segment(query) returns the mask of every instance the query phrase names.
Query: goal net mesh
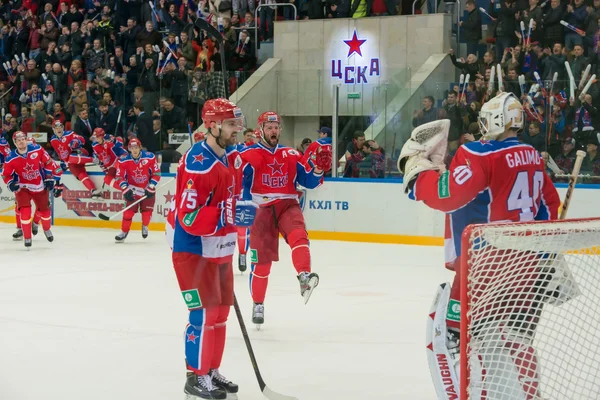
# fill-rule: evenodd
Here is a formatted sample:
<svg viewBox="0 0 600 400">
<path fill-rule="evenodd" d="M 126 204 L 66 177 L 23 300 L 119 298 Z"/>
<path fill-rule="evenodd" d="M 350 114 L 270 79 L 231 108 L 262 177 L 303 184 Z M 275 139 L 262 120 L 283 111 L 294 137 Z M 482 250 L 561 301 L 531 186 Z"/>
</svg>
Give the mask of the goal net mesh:
<svg viewBox="0 0 600 400">
<path fill-rule="evenodd" d="M 469 227 L 463 236 L 463 262 L 461 268 L 461 329 L 463 341 L 461 345 L 461 399 L 512 400 L 573 400 L 600 399 L 600 219 L 526 223 L 478 225 Z"/>
</svg>

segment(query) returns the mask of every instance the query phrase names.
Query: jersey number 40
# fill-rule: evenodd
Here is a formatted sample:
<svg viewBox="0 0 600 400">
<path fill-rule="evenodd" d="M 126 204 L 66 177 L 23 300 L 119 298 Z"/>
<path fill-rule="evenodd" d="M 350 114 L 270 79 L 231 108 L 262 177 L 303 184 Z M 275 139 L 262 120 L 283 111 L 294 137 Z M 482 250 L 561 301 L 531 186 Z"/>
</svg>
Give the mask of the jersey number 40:
<svg viewBox="0 0 600 400">
<path fill-rule="evenodd" d="M 544 180 L 544 171 L 535 171 L 533 175 L 533 180 L 530 184 L 530 173 L 527 171 L 520 171 L 517 175 L 507 201 L 508 210 L 511 211 L 520 210 L 520 221 L 531 221 L 535 218 L 534 207 L 537 213 L 539 201 Z M 531 188 L 533 188 L 533 196 L 531 195 Z"/>
</svg>

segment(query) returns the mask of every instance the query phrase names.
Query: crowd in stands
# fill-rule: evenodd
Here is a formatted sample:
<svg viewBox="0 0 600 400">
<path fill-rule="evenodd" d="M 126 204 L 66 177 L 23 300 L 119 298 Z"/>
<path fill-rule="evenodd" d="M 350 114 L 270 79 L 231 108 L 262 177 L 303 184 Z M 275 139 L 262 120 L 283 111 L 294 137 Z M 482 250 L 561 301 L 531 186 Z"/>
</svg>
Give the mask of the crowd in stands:
<svg viewBox="0 0 600 400">
<path fill-rule="evenodd" d="M 414 111 L 412 125 L 416 126 L 440 118 L 450 118 L 449 150 L 452 154 L 461 143 L 480 139 L 477 121 L 477 114 L 482 105 L 499 91 L 498 64 L 500 68 L 503 91 L 514 93 L 524 104 L 526 124 L 520 135 L 521 140 L 534 146 L 548 161 L 548 172 L 558 180 L 564 181 L 573 168 L 576 150 L 583 150 L 587 153 L 581 172 L 583 182 L 600 184 L 600 142 L 600 86 L 595 76 L 600 77 L 600 0 L 589 1 L 575 0 L 571 2 L 551 0 L 539 5 L 537 0 L 520 1 L 504 0 L 492 0 L 486 12 L 493 22 L 487 27 L 490 35 L 484 43 L 482 39 L 482 13 L 474 1 L 467 0 L 466 13 L 460 24 L 467 42 L 468 56 L 457 60 L 452 49 L 447 53 L 462 76 L 469 76 L 468 82 L 450 87 L 444 99 L 424 98 L 422 109 Z"/>
</svg>

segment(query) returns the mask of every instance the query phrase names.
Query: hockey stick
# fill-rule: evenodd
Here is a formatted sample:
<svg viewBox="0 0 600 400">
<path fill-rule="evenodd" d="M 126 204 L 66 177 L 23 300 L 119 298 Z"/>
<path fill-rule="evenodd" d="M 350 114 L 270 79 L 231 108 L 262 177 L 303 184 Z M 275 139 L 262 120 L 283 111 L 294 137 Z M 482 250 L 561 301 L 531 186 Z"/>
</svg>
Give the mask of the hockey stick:
<svg viewBox="0 0 600 400">
<path fill-rule="evenodd" d="M 565 219 L 569 208 L 573 193 L 584 158 L 586 156 L 586 152 L 582 150 L 578 150 L 576 154 L 576 158 L 572 173 L 569 180 L 569 184 L 563 203 L 561 212 L 559 218 L 561 220 Z"/>
<path fill-rule="evenodd" d="M 111 216 L 110 217 L 102 213 L 99 213 L 98 216 L 101 220 L 107 221 L 112 220 L 126 211 L 135 206 L 147 198 L 146 194 L 139 199 L 133 202 L 133 203 L 126 207 L 122 210 L 116 213 Z M 156 188 L 156 192 L 163 187 L 170 183 L 175 179 L 173 178 L 172 178 Z"/>
<path fill-rule="evenodd" d="M 261 391 L 266 398 L 270 400 L 299 400 L 295 397 L 280 394 L 273 391 L 267 386 L 262 377 L 251 344 L 236 296 L 234 295 L 234 308 L 242 333 L 245 344 Z"/>
</svg>

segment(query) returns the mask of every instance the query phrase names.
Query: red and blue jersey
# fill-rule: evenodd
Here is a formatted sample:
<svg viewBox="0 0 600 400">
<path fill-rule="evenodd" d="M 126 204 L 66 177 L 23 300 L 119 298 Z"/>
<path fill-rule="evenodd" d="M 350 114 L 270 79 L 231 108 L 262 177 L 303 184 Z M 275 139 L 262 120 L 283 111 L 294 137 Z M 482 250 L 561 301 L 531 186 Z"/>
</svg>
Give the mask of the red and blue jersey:
<svg viewBox="0 0 600 400">
<path fill-rule="evenodd" d="M 503 141 L 482 141 L 465 144 L 458 149 L 447 171 L 440 175 L 437 171 L 427 171 L 420 174 L 409 196 L 413 199 L 424 202 L 429 207 L 448 213 L 445 242 L 447 263 L 453 262 L 461 253 L 461 236 L 464 229 L 471 224 L 494 222 L 512 222 L 557 219 L 560 202 L 558 194 L 550 178 L 546 173 L 542 157 L 532 146 L 522 143 L 516 138 L 509 138 Z"/>
<path fill-rule="evenodd" d="M 69 162 L 69 158 L 72 153 L 74 153 L 74 149 L 71 148 L 71 142 L 75 141 L 79 142 L 79 148 L 83 147 L 86 139 L 72 131 L 64 131 L 62 136 L 53 135 L 50 140 L 52 146 L 59 157 L 61 161 Z M 83 153 L 86 151 L 82 149 Z"/>
<path fill-rule="evenodd" d="M 54 178 L 56 182 L 59 182 L 62 171 L 60 167 L 54 162 L 46 151 L 38 145 L 28 144 L 27 148 L 25 153 L 21 154 L 16 150 L 11 151 L 5 160 L 4 167 L 2 171 L 2 178 L 7 185 L 15 181 L 19 184 L 21 188 L 26 189 L 32 192 L 42 192 L 44 189 L 44 180 Z"/>
<path fill-rule="evenodd" d="M 329 150 L 329 152 L 332 152 L 332 138 L 330 137 L 319 138 L 317 141 L 311 143 L 305 150 L 304 155 L 305 161 L 314 156 L 315 156 L 319 148 L 322 147 Z"/>
<path fill-rule="evenodd" d="M 4 162 L 9 155 L 11 151 L 8 141 L 3 137 L 0 137 L 0 171 L 2 170 Z"/>
<path fill-rule="evenodd" d="M 304 160 L 302 154 L 294 149 L 279 145 L 274 148 L 269 148 L 260 142 L 244 149 L 240 153 L 244 162 L 242 188 L 242 197 L 247 200 L 251 199 L 261 206 L 268 206 L 282 199 L 298 199 L 296 188 L 297 184 L 310 189 L 320 186 L 323 182 L 323 173 L 315 173 L 312 160 Z"/>
<path fill-rule="evenodd" d="M 144 196 L 147 185 L 156 185 L 160 179 L 160 170 L 154 154 L 146 151 L 142 151 L 137 159 L 130 155 L 118 161 L 116 177 L 121 180 L 120 186 L 122 190 L 130 188 L 136 196 Z"/>
<path fill-rule="evenodd" d="M 224 263 L 231 262 L 235 247 L 237 235 L 236 225 L 224 223 L 224 214 L 226 201 L 236 198 L 239 193 L 242 161 L 236 146 L 229 147 L 223 157 L 219 157 L 204 140 L 194 145 L 181 160 L 177 169 L 176 190 L 169 215 L 167 230 L 169 237 L 172 226 L 172 241 L 170 245 L 174 253 L 185 252 L 199 255 L 215 263 Z"/>
<path fill-rule="evenodd" d="M 118 140 L 114 140 L 113 136 L 109 136 L 107 141 L 106 137 L 102 144 L 95 142 L 92 147 L 93 151 L 97 156 L 103 168 L 106 169 L 117 166 L 116 164 L 119 158 L 125 157 L 129 154 L 123 147 L 123 143 Z"/>
</svg>

